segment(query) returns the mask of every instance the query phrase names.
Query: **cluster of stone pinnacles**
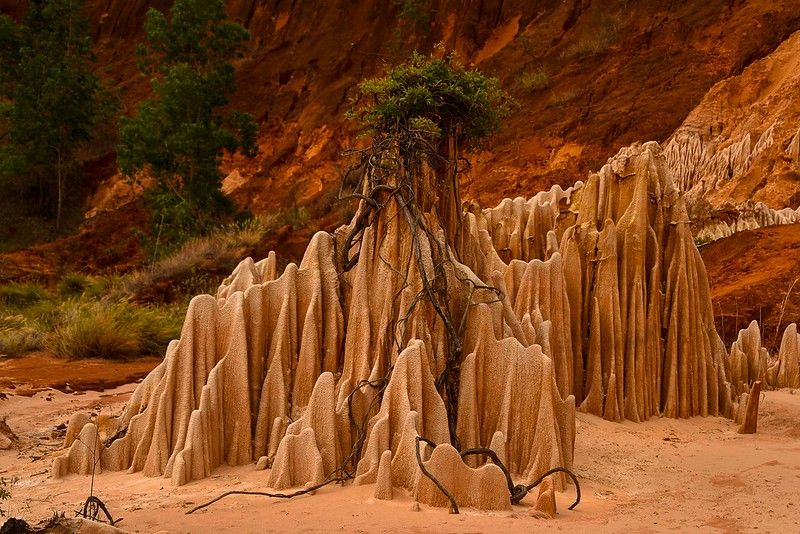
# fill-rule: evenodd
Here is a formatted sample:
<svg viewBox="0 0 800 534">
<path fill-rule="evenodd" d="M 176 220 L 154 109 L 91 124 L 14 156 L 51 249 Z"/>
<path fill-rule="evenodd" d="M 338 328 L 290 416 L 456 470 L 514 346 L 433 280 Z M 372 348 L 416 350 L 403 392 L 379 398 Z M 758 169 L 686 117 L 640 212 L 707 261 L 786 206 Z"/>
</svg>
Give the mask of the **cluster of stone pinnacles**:
<svg viewBox="0 0 800 534">
<path fill-rule="evenodd" d="M 415 251 L 414 231 L 390 204 L 362 235 L 356 267 L 342 273 L 339 265 L 348 227 L 314 235 L 299 266 L 291 264 L 279 275 L 274 254 L 257 263 L 245 259 L 214 295 L 193 298 L 179 339 L 170 344 L 164 360 L 136 389 L 121 417 L 91 419 L 79 413 L 70 420 L 63 455 L 54 461 L 54 476 L 90 472 L 93 461 L 87 444 L 97 446 L 97 469 L 139 471 L 180 484 L 206 477 L 220 464 L 268 466 L 263 486 L 279 489 L 317 485 L 349 463 L 355 465 L 354 484 L 376 484 L 376 496 L 385 498 L 401 487 L 421 502 L 444 507 L 448 500 L 421 471 L 415 454 L 419 435 L 439 445 L 422 451 L 424 466 L 451 492 L 460 505 L 488 509 L 512 508 L 503 471 L 475 455 L 463 461 L 451 443 L 447 407 L 435 383 L 448 361 L 446 329 L 430 303 L 419 299 L 423 270 L 431 277 L 436 267 L 428 250 Z M 456 433 L 461 446 L 493 448 L 518 483 L 529 483 L 554 466 L 570 467 L 573 463 L 576 409 L 612 420 L 719 415 L 733 417 L 738 409 L 741 377 L 715 331 L 707 275 L 691 234 L 683 199 L 671 180 L 659 145 L 650 143 L 624 148 L 596 173 L 566 190 L 556 186 L 529 199 L 506 199 L 492 209 L 469 208 L 462 221 L 463 236 L 445 268 L 452 316 L 462 318 Z M 555 514 L 555 491 L 567 485 L 563 474 L 555 474 L 539 486 L 535 508 Z M 797 339 L 780 361 L 797 368 Z M 357 458 L 350 457 L 360 432 L 365 436 Z M 797 380 L 797 372 L 777 371 L 780 380 Z"/>
</svg>

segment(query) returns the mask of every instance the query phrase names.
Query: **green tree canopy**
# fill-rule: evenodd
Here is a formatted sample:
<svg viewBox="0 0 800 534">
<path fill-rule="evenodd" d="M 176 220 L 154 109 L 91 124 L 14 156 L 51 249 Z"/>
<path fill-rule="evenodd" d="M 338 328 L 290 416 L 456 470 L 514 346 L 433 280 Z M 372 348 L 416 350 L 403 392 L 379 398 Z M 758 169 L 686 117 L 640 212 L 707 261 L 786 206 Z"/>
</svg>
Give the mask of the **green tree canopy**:
<svg viewBox="0 0 800 534">
<path fill-rule="evenodd" d="M 204 230 L 221 214 L 230 209 L 230 204 L 220 190 L 222 177 L 219 168 L 224 151 L 234 152 L 240 148 L 247 155 L 254 155 L 257 127 L 253 117 L 246 113 L 222 111 L 235 89 L 235 73 L 232 60 L 242 55 L 249 35 L 244 27 L 227 19 L 223 0 L 175 0 L 168 16 L 152 8 L 148 11 L 145 24 L 147 42 L 139 48 L 141 71 L 151 78 L 152 96 L 141 103 L 135 116 L 122 121 L 118 159 L 121 170 L 132 177 L 143 171 L 155 178 L 157 186 L 150 196 L 154 219 L 160 225 L 171 225 L 174 231 Z"/>
<path fill-rule="evenodd" d="M 76 153 L 91 137 L 92 130 L 106 109 L 103 102 L 105 95 L 98 77 L 92 71 L 92 43 L 82 1 L 78 0 L 42 0 L 31 2 L 24 22 L 19 26 L 6 16 L 0 17 L 0 68 L 0 89 L 5 100 L 0 109 L 5 134 L 0 161 L 3 180 L 19 188 L 34 185 L 39 189 L 40 204 L 52 206 L 56 216 L 56 227 L 60 228 L 66 186 L 80 176 L 77 168 Z"/>
<path fill-rule="evenodd" d="M 443 143 L 453 138 L 461 149 L 474 148 L 489 136 L 499 130 L 504 119 L 510 115 L 515 102 L 505 92 L 497 79 L 465 67 L 452 52 L 443 58 L 427 57 L 415 52 L 408 61 L 393 68 L 383 77 L 366 80 L 360 84 L 360 91 L 367 101 L 351 115 L 358 119 L 367 133 L 374 136 L 392 135 L 404 129 L 419 129 L 427 131 L 432 137 Z"/>
</svg>

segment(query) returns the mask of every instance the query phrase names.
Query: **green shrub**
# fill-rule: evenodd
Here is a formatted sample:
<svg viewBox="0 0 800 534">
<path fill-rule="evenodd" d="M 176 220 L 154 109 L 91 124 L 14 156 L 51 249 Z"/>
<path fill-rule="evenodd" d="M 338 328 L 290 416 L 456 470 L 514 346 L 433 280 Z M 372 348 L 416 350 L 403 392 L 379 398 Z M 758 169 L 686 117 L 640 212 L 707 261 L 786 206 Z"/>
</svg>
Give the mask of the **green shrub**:
<svg viewBox="0 0 800 534">
<path fill-rule="evenodd" d="M 0 286 L 0 356 L 17 356 L 31 351 L 43 349 L 45 333 L 52 324 L 57 312 L 57 305 L 44 288 L 31 284 L 10 284 Z"/>
<path fill-rule="evenodd" d="M 40 301 L 45 300 L 50 298 L 49 294 L 43 287 L 33 284 L 26 284 L 12 283 L 10 284 L 0 285 L 0 306 L 8 308 L 19 309 L 24 308 Z"/>
<path fill-rule="evenodd" d="M 65 311 L 64 317 L 65 321 L 54 330 L 47 340 L 47 346 L 53 353 L 66 358 L 98 358 L 121 359 L 132 357 L 139 352 L 139 339 L 128 319 L 115 308 L 109 308 L 99 303 L 90 307 L 76 306 Z"/>
<path fill-rule="evenodd" d="M 583 31 L 583 36 L 561 53 L 562 58 L 584 58 L 597 55 L 606 51 L 618 37 L 620 29 L 620 22 L 617 18 L 608 15 L 602 11 L 596 11 L 590 16 L 588 25 Z"/>
<path fill-rule="evenodd" d="M 15 477 L 8 478 L 0 477 L 0 517 L 10 516 L 10 502 L 7 506 L 4 501 L 10 501 L 12 497 L 12 490 L 19 479 Z"/>
<path fill-rule="evenodd" d="M 279 212 L 276 218 L 277 225 L 279 226 L 289 225 L 293 229 L 304 228 L 309 222 L 310 217 L 307 210 L 303 207 L 294 206 L 289 208 L 284 209 Z"/>
<path fill-rule="evenodd" d="M 165 306 L 161 307 L 134 307 L 134 323 L 138 331 L 140 342 L 140 354 L 149 355 L 160 355 L 164 353 L 169 342 L 179 337 L 185 316 L 185 308 L 181 306 Z"/>
<path fill-rule="evenodd" d="M 58 294 L 62 297 L 66 298 L 79 297 L 85 295 L 93 297 L 98 297 L 102 292 L 102 283 L 92 277 L 78 273 L 70 273 L 63 276 L 57 286 Z"/>
</svg>

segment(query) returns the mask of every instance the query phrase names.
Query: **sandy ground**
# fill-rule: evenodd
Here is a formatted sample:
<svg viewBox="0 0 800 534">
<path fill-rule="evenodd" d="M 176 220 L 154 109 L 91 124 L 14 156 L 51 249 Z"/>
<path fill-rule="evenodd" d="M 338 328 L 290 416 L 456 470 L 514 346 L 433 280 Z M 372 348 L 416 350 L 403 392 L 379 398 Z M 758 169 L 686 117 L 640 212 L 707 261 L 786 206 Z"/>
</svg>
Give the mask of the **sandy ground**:
<svg viewBox="0 0 800 534">
<path fill-rule="evenodd" d="M 73 392 L 97 389 L 105 389 L 131 383 L 143 378 L 163 360 L 163 356 L 143 357 L 125 361 L 112 361 L 100 359 L 77 359 L 68 361 L 45 352 L 33 352 L 17 358 L 0 358 L 0 393 L 20 395 L 30 395 L 39 391 L 53 389 L 66 392 Z"/>
<path fill-rule="evenodd" d="M 583 414 L 578 415 L 575 470 L 582 484 L 583 500 L 574 512 L 566 509 L 574 497 L 573 489 L 558 495 L 559 515 L 550 521 L 531 516 L 529 506 L 518 506 L 510 513 L 482 513 L 466 509 L 459 515 L 449 515 L 446 510 L 417 506 L 401 491 L 396 489 L 394 501 L 377 501 L 372 498 L 372 486 L 331 487 L 288 501 L 258 497 L 232 496 L 194 515 L 184 515 L 188 509 L 224 491 L 235 489 L 263 489 L 266 475 L 250 466 L 219 468 L 212 478 L 173 488 L 168 480 L 121 472 L 106 472 L 95 477 L 94 488 L 115 517 L 124 517 L 119 527 L 138 532 L 267 532 L 290 531 L 325 532 L 506 532 L 555 530 L 569 532 L 655 532 L 676 530 L 699 532 L 800 532 L 800 392 L 766 392 L 761 404 L 758 435 L 739 435 L 733 422 L 719 418 L 695 418 L 687 420 L 654 419 L 642 424 L 616 424 Z M 59 452 L 61 433 L 53 429 L 77 410 L 119 412 L 135 386 L 130 384 L 100 393 L 70 394 L 49 390 L 30 396 L 11 395 L 0 401 L 0 414 L 19 438 L 14 450 L 0 451 L 0 477 L 18 477 L 10 505 L 14 514 L 32 522 L 40 520 L 59 510 L 70 513 L 81 505 L 88 494 L 90 477 L 73 475 L 63 480 L 51 480 L 49 473 L 52 456 Z M 533 504 L 530 495 L 522 504 Z"/>
</svg>

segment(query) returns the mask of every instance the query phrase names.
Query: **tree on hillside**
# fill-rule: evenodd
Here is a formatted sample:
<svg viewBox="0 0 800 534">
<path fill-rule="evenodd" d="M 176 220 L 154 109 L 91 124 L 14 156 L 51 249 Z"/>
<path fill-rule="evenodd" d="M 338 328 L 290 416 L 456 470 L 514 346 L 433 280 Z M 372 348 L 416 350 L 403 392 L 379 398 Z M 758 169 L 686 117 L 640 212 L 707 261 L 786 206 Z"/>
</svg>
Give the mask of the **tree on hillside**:
<svg viewBox="0 0 800 534">
<path fill-rule="evenodd" d="M 38 190 L 40 208 L 50 207 L 55 213 L 57 231 L 61 228 L 63 206 L 67 187 L 80 178 L 77 157 L 78 151 L 90 140 L 92 130 L 105 111 L 105 95 L 98 77 L 92 71 L 93 58 L 88 23 L 81 0 L 41 0 L 31 2 L 25 20 L 19 26 L 6 16 L 0 17 L 0 89 L 3 99 L 0 109 L 0 118 L 4 134 L 0 156 L 0 171 L 3 182 L 21 190 L 33 186 Z"/>
<path fill-rule="evenodd" d="M 511 113 L 515 103 L 502 89 L 498 80 L 466 67 L 452 54 L 442 57 L 426 57 L 415 53 L 407 62 L 393 68 L 383 77 L 364 81 L 361 85 L 361 104 L 350 113 L 359 123 L 364 134 L 370 138 L 367 145 L 351 152 L 358 158 L 346 173 L 342 186 L 352 187 L 350 196 L 359 199 L 359 207 L 342 246 L 342 270 L 348 270 L 357 264 L 366 228 L 374 224 L 382 225 L 379 214 L 387 205 L 393 205 L 412 242 L 411 248 L 422 289 L 400 316 L 409 317 L 419 302 L 428 302 L 441 321 L 447 340 L 447 354 L 444 369 L 435 382 L 446 403 L 451 441 L 459 449 L 456 431 L 459 374 L 465 321 L 470 305 L 474 290 L 500 291 L 495 288 L 470 285 L 470 281 L 453 275 L 453 266 L 462 249 L 461 221 L 463 217 L 459 188 L 459 177 L 469 166 L 464 154 L 477 147 L 500 128 L 503 119 Z M 469 302 L 460 312 L 454 302 Z M 402 329 L 393 328 L 396 337 Z M 396 340 L 398 350 L 404 345 Z"/>
<path fill-rule="evenodd" d="M 165 225 L 173 230 L 173 238 L 186 230 L 203 231 L 222 214 L 230 210 L 231 205 L 220 189 L 222 176 L 219 168 L 224 151 L 233 152 L 240 149 L 247 155 L 254 155 L 257 127 L 253 117 L 246 113 L 222 111 L 235 89 L 235 73 L 232 60 L 241 56 L 249 35 L 244 27 L 227 19 L 223 0 L 175 0 L 168 17 L 151 7 L 144 22 L 147 42 L 139 48 L 141 71 L 151 78 L 152 96 L 139 105 L 136 116 L 122 121 L 117 157 L 122 171 L 132 177 L 143 171 L 156 179 L 156 186 L 149 195 L 155 229 L 160 232 Z"/>
</svg>

